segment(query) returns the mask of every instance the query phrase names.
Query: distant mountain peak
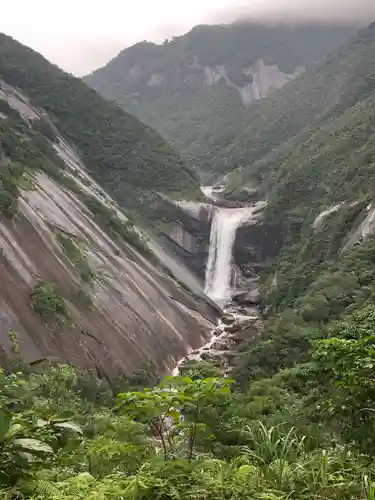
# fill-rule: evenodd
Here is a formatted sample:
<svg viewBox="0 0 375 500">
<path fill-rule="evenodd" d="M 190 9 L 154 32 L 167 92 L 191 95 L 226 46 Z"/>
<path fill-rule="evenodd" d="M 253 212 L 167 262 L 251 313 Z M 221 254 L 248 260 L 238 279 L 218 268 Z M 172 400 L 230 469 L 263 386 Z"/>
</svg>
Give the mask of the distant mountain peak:
<svg viewBox="0 0 375 500">
<path fill-rule="evenodd" d="M 233 24 L 213 26 L 203 25 L 196 26 L 186 34 L 159 45 L 143 42 L 124 50 L 104 67 L 87 76 L 83 79 L 104 96 L 115 101 L 142 120 L 157 129 L 189 163 L 201 172 L 210 163 L 215 160 L 216 151 L 230 142 L 241 132 L 244 122 L 249 119 L 247 109 L 251 104 L 267 97 L 301 74 L 311 65 L 338 47 L 357 29 L 353 26 L 325 25 L 311 24 L 290 26 L 284 25 L 266 25 L 259 23 L 241 21 Z"/>
</svg>

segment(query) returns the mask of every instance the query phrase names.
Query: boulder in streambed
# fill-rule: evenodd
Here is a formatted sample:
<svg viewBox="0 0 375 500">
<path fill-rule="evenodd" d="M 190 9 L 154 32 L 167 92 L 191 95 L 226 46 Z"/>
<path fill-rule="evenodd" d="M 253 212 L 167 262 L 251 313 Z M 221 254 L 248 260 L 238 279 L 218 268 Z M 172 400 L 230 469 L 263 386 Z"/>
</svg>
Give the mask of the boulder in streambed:
<svg viewBox="0 0 375 500">
<path fill-rule="evenodd" d="M 221 322 L 225 325 L 231 325 L 235 323 L 236 319 L 235 315 L 231 313 L 225 313 L 220 319 Z"/>
<path fill-rule="evenodd" d="M 254 288 L 253 290 L 246 291 L 239 293 L 238 293 L 232 297 L 232 301 L 237 304 L 241 306 L 250 306 L 259 305 L 261 298 L 260 292 L 258 288 Z"/>
<path fill-rule="evenodd" d="M 220 339 L 213 343 L 212 348 L 214 350 L 221 351 L 225 351 L 229 350 L 232 346 L 233 344 L 229 338 L 224 338 L 226 339 Z"/>
<path fill-rule="evenodd" d="M 243 328 L 239 329 L 236 331 L 231 333 L 229 337 L 231 341 L 237 345 L 239 345 L 245 342 L 249 342 L 253 340 L 261 333 L 262 329 L 262 323 L 260 320 L 256 320 L 249 324 L 248 324 Z"/>
<path fill-rule="evenodd" d="M 219 326 L 217 326 L 212 332 L 212 333 L 214 336 L 218 336 L 222 334 L 223 333 L 223 329 Z"/>
</svg>

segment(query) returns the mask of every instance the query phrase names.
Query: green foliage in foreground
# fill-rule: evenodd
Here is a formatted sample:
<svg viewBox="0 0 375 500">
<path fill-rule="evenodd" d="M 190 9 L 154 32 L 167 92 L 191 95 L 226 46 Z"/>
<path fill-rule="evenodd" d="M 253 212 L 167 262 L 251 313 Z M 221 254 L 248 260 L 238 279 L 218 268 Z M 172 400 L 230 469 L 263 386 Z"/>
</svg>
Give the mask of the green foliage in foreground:
<svg viewBox="0 0 375 500">
<path fill-rule="evenodd" d="M 366 322 L 358 325 L 346 324 L 339 326 L 347 339 L 334 338 L 316 344 L 310 364 L 251 384 L 243 391 L 233 390 L 233 381 L 221 378 L 201 378 L 199 363 L 184 376 L 166 378 L 152 388 L 140 390 L 133 385 L 138 378 L 123 379 L 110 383 L 65 365 L 51 366 L 43 373 L 34 373 L 28 370 L 0 372 L 0 499 L 58 500 L 118 499 L 147 500 L 161 499 L 242 500 L 251 498 L 259 500 L 316 499 L 337 500 L 374 500 L 375 464 L 372 459 L 375 443 L 373 439 L 372 392 L 374 387 L 372 338 Z M 354 395 L 358 393 L 357 406 L 351 407 Z"/>
</svg>

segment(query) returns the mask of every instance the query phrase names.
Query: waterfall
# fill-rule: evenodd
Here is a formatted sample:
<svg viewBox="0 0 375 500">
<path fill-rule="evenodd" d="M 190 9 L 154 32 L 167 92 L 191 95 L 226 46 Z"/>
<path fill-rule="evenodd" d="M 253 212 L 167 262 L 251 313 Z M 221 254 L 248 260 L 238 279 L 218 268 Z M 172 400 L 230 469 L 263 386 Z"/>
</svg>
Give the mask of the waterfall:
<svg viewBox="0 0 375 500">
<path fill-rule="evenodd" d="M 237 228 L 250 219 L 257 206 L 252 207 L 236 208 L 217 208 L 211 227 L 209 254 L 206 270 L 205 289 L 205 293 L 220 306 L 224 306 L 231 296 L 232 286 L 232 256 Z"/>
<path fill-rule="evenodd" d="M 228 369 L 229 360 L 227 354 L 233 344 L 230 329 L 234 325 L 238 328 L 248 327 L 252 325 L 259 329 L 259 317 L 256 309 L 251 311 L 247 314 L 237 314 L 235 306 L 231 305 L 231 309 L 224 309 L 232 294 L 233 270 L 232 266 L 233 252 L 237 229 L 252 219 L 260 220 L 261 216 L 260 211 L 266 206 L 266 202 L 256 202 L 252 207 L 234 208 L 222 208 L 215 206 L 214 216 L 211 227 L 210 239 L 209 256 L 206 268 L 205 293 L 224 310 L 232 321 L 227 324 L 219 319 L 218 325 L 212 332 L 210 340 L 198 350 L 191 349 L 188 354 L 177 362 L 171 375 L 179 375 L 181 366 L 190 361 L 206 360 L 205 355 L 216 356 L 224 368 Z M 210 195 L 209 186 L 203 188 Z"/>
</svg>

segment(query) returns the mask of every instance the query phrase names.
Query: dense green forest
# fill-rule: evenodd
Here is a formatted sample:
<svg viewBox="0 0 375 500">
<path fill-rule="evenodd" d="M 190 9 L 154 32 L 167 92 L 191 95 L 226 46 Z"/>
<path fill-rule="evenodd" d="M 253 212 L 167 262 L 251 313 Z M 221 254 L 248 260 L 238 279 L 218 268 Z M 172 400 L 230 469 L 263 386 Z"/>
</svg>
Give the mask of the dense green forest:
<svg viewBox="0 0 375 500">
<path fill-rule="evenodd" d="M 314 192 L 313 198 L 318 201 L 345 199 L 344 186 L 351 190 L 351 184 L 347 183 L 345 176 L 354 171 L 360 165 L 364 168 L 371 162 L 373 137 L 371 109 L 374 96 L 375 25 L 362 30 L 338 51 L 269 98 L 256 105 L 251 121 L 241 135 L 222 154 L 222 163 L 216 166 L 224 172 L 239 168 L 240 173 L 233 182 L 242 185 L 245 181 L 257 185 L 265 183 L 263 191 L 269 193 L 270 188 L 278 199 L 284 188 L 294 195 L 296 190 L 286 185 L 291 177 L 304 185 L 309 184 Z M 341 186 L 336 184 L 331 193 L 322 189 L 327 173 L 330 177 L 328 184 L 341 182 Z M 312 197 L 306 192 L 306 205 L 310 204 Z M 295 205 L 301 202 L 291 197 L 290 203 Z M 344 176 L 336 175 L 340 171 Z M 302 194 L 298 189 L 297 195 Z"/>
<path fill-rule="evenodd" d="M 263 342 L 247 353 L 249 362 L 243 361 L 247 367 L 241 375 L 245 377 L 248 369 L 250 378 L 257 368 L 252 368 L 253 356 L 269 359 L 270 351 L 281 360 L 272 367 L 275 372 L 309 356 L 310 338 L 330 336 L 330 327 L 337 321 L 348 318 L 356 311 L 373 302 L 373 279 L 372 272 L 374 248 L 372 223 L 366 230 L 366 240 L 362 237 L 360 226 L 372 210 L 375 157 L 375 131 L 372 110 L 375 100 L 375 80 L 373 74 L 375 59 L 375 24 L 359 32 L 354 39 L 314 71 L 281 90 L 277 97 L 264 102 L 263 114 L 250 127 L 234 150 L 240 155 L 241 168 L 232 177 L 231 196 L 235 197 L 246 184 L 257 187 L 259 196 L 267 195 L 266 221 L 281 225 L 285 241 L 281 256 L 263 272 L 263 294 L 271 317 L 266 325 Z M 336 204 L 338 209 L 328 213 L 318 225 L 313 224 L 319 214 Z M 353 244 L 348 243 L 353 236 Z"/>
<path fill-rule="evenodd" d="M 47 112 L 49 117 L 66 139 L 76 146 L 91 174 L 121 205 L 135 213 L 140 212 L 145 215 L 152 215 L 151 205 L 153 197 L 152 193 L 158 191 L 171 194 L 182 193 L 186 196 L 198 196 L 198 183 L 191 171 L 184 165 L 178 156 L 155 131 L 144 125 L 114 104 L 107 102 L 80 80 L 62 71 L 35 52 L 7 36 L 0 34 L 0 76 L 6 83 L 22 90 L 31 99 L 31 103 Z"/>
<path fill-rule="evenodd" d="M 295 82 L 289 84 L 272 98 L 265 101 L 257 116 L 243 135 L 233 147 L 234 161 L 240 164 L 239 170 L 232 175 L 231 196 L 236 197 L 245 185 L 257 187 L 259 196 L 267 196 L 266 221 L 282 225 L 284 247 L 278 259 L 263 271 L 263 293 L 269 316 L 262 341 L 244 353 L 239 376 L 246 381 L 254 376 L 275 373 L 296 363 L 309 361 L 314 338 L 346 337 L 338 333 L 347 324 L 364 321 L 374 298 L 372 270 L 374 255 L 373 227 L 370 220 L 364 239 L 360 227 L 372 209 L 375 156 L 375 131 L 372 110 L 375 100 L 375 82 L 373 70 L 375 61 L 375 24 L 371 24 L 324 62 Z M 333 206 L 338 208 L 326 214 L 319 224 L 315 224 L 318 215 Z"/>
<path fill-rule="evenodd" d="M 293 74 L 298 67 L 308 67 L 338 47 L 356 30 L 355 26 L 326 25 L 270 26 L 247 22 L 239 22 L 229 25 L 197 26 L 185 35 L 168 40 L 160 45 L 142 42 L 124 50 L 106 65 L 83 79 L 107 98 L 116 102 L 156 129 L 182 156 L 199 173 L 209 173 L 214 169 L 222 150 L 243 132 L 252 115 L 252 109 L 247 109 L 242 102 L 239 89 L 253 82 L 253 77 L 245 70 L 261 59 L 267 65 L 277 65 L 284 74 Z M 210 71 L 218 76 L 218 68 L 224 68 L 228 81 L 223 77 L 214 83 Z"/>
</svg>

